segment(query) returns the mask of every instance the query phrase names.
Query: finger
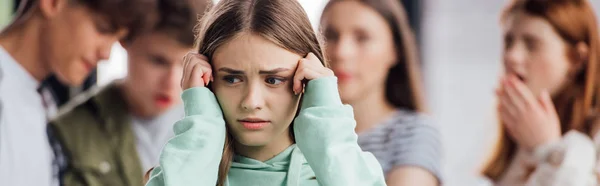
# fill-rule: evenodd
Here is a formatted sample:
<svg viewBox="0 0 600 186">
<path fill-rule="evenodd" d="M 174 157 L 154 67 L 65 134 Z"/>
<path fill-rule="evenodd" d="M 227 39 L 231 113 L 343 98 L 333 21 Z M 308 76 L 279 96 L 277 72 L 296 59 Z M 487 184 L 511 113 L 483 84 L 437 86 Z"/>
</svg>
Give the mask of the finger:
<svg viewBox="0 0 600 186">
<path fill-rule="evenodd" d="M 210 67 L 210 65 L 208 62 L 208 58 L 205 56 L 204 55 L 193 52 L 190 52 L 184 56 L 184 60 L 188 62 L 188 63 L 188 67 L 190 62 L 195 63 L 200 63 L 204 66 L 206 66 Z M 184 66 L 184 68 L 187 67 L 187 66 Z"/>
<path fill-rule="evenodd" d="M 202 77 L 203 75 L 202 66 L 197 63 L 196 63 L 192 66 L 189 67 L 192 69 L 190 75 L 189 79 L 188 88 L 203 86 L 204 84 Z"/>
<path fill-rule="evenodd" d="M 511 113 L 510 109 L 502 105 L 498 105 L 498 113 L 501 120 L 502 121 L 506 123 L 506 124 L 510 124 L 512 126 L 517 121 L 515 115 Z"/>
<path fill-rule="evenodd" d="M 184 67 L 183 65 L 184 72 L 185 74 L 185 70 L 188 69 L 188 73 L 189 71 L 190 70 L 186 67 L 188 67 L 192 61 L 192 59 L 194 55 L 194 53 L 193 52 L 189 52 L 184 56 L 183 61 L 184 59 Z"/>
<path fill-rule="evenodd" d="M 305 79 L 303 69 L 304 71 L 304 66 L 305 60 L 301 59 L 302 60 L 299 60 L 296 70 L 293 80 L 293 92 L 297 95 L 299 91 L 302 87 L 302 80 L 304 80 Z"/>
<path fill-rule="evenodd" d="M 305 60 L 301 60 L 302 62 L 301 61 L 302 66 L 298 68 L 298 70 L 295 77 L 294 78 L 294 90 L 295 94 L 303 93 L 305 84 L 307 80 L 311 80 L 316 78 L 320 76 L 320 74 L 314 68 L 308 67 L 306 63 L 309 63 Z"/>
<path fill-rule="evenodd" d="M 183 88 L 184 90 L 190 88 L 192 83 L 193 83 L 192 75 L 193 71 L 194 64 L 190 64 L 192 63 L 188 64 L 186 69 L 184 69 L 185 76 L 183 76 Z"/>
<path fill-rule="evenodd" d="M 505 108 L 505 109 L 511 116 L 516 117 L 519 112 L 518 108 L 514 105 L 504 96 L 499 96 L 501 97 L 498 97 L 499 104 L 498 106 Z"/>
<path fill-rule="evenodd" d="M 509 78 L 505 78 L 503 81 L 503 95 L 511 105 L 514 105 L 514 108 L 518 110 L 519 111 L 523 111 L 525 102 L 520 96 L 516 89 L 515 88 L 508 79 Z"/>
<path fill-rule="evenodd" d="M 510 76 L 510 82 L 516 91 L 517 95 L 517 97 L 518 95 L 520 100 L 524 101 L 524 104 L 531 106 L 534 106 L 538 104 L 538 102 L 535 95 L 534 97 L 534 95 L 525 84 L 516 77 L 514 76 Z"/>
<path fill-rule="evenodd" d="M 184 74 L 186 74 L 187 75 L 183 76 L 183 84 L 185 87 L 186 88 L 190 88 L 190 84 L 194 82 L 194 79 L 191 78 L 193 74 L 192 75 L 194 66 L 198 63 L 191 62 L 191 60 L 188 64 L 186 69 L 184 69 Z"/>
<path fill-rule="evenodd" d="M 507 92 L 505 87 L 503 84 L 500 89 L 499 87 L 496 91 L 497 91 L 496 95 L 497 93 L 498 104 L 508 108 L 510 110 L 514 112 L 518 112 L 519 110 L 518 106 L 514 104 Z"/>
<path fill-rule="evenodd" d="M 204 67 L 206 66 L 202 66 L 202 69 L 203 73 L 202 78 L 204 82 L 204 85 L 207 86 L 211 79 L 212 75 L 212 70 L 209 68 Z"/>
<path fill-rule="evenodd" d="M 184 89 L 185 90 L 189 80 L 189 73 L 187 69 L 188 68 L 184 69 L 183 68 L 183 72 L 181 80 L 181 85 L 182 89 Z M 190 65 L 185 65 L 188 66 Z"/>
<path fill-rule="evenodd" d="M 303 84 L 304 76 L 303 71 L 298 71 L 300 72 L 297 72 L 294 78 L 293 83 L 294 81 L 293 88 L 293 92 L 297 95 L 301 92 Z"/>
<path fill-rule="evenodd" d="M 304 68 L 303 72 L 304 76 L 304 80 L 311 80 L 315 79 L 320 76 L 320 73 L 316 72 L 318 71 L 312 68 Z"/>
<path fill-rule="evenodd" d="M 507 121 L 501 121 L 503 127 L 510 136 L 514 138 L 512 139 L 517 139 L 518 134 L 515 129 L 513 125 Z"/>
<path fill-rule="evenodd" d="M 183 90 L 184 86 L 183 88 L 184 82 L 186 75 L 184 72 L 185 72 L 185 69 L 181 70 L 183 71 L 182 74 L 180 81 L 180 86 Z"/>
<path fill-rule="evenodd" d="M 552 116 L 556 116 L 557 115 L 556 110 L 551 97 L 548 91 L 547 90 L 543 90 L 540 96 L 539 101 L 546 113 L 552 114 Z"/>
<path fill-rule="evenodd" d="M 187 55 L 187 54 L 183 56 L 182 60 L 183 60 L 182 77 L 180 82 L 180 86 L 183 88 L 184 88 L 183 85 L 185 84 L 186 76 L 187 78 L 186 68 L 188 64 Z"/>
<path fill-rule="evenodd" d="M 321 62 L 314 53 L 311 52 L 310 54 L 309 52 L 305 58 L 307 60 L 311 62 L 309 64 L 313 65 L 317 65 L 324 66 L 321 63 Z"/>
<path fill-rule="evenodd" d="M 188 53 L 182 57 L 182 66 L 184 70 L 186 66 L 187 68 L 188 57 L 189 53 Z"/>
<path fill-rule="evenodd" d="M 188 82 L 191 74 L 190 73 L 192 69 L 191 67 L 195 64 L 195 61 L 193 61 L 193 54 L 189 53 L 184 57 L 185 62 L 184 63 L 185 66 L 183 70 L 183 76 L 182 76 L 184 80 L 184 85 L 186 84 L 185 82 Z"/>
<path fill-rule="evenodd" d="M 191 71 L 195 68 L 203 68 L 202 71 L 202 77 L 200 78 L 203 78 L 204 86 L 208 85 L 210 78 L 211 80 L 212 70 L 210 65 L 208 62 L 208 58 L 204 55 L 193 52 L 188 52 L 190 53 L 186 54 L 185 59 L 187 62 L 184 71 L 187 70 L 188 75 L 184 76 L 185 77 L 189 77 L 191 78 Z M 211 72 L 206 75 L 206 78 L 204 74 L 207 72 Z M 192 79 L 191 81 L 192 81 L 196 82 L 197 80 Z M 197 65 L 201 66 L 199 67 L 195 67 Z M 190 79 L 187 79 L 187 81 L 190 81 Z M 193 67 L 190 65 L 194 65 L 194 67 Z"/>
<path fill-rule="evenodd" d="M 295 91 L 296 94 L 304 93 L 305 91 L 306 85 L 307 85 L 309 81 L 307 81 L 315 78 L 318 74 L 316 71 L 310 68 L 304 68 L 304 69 L 301 74 L 304 78 L 302 79 L 298 85 L 299 85 Z"/>
<path fill-rule="evenodd" d="M 201 60 L 208 62 L 209 61 L 207 56 L 201 54 L 195 53 L 193 53 L 195 56 Z"/>
<path fill-rule="evenodd" d="M 199 54 L 198 54 L 194 57 L 196 57 L 200 64 L 203 68 L 203 77 L 202 77 L 206 85 L 213 80 L 212 73 L 212 68 L 209 62 L 208 63 L 208 59 L 206 56 Z"/>
</svg>

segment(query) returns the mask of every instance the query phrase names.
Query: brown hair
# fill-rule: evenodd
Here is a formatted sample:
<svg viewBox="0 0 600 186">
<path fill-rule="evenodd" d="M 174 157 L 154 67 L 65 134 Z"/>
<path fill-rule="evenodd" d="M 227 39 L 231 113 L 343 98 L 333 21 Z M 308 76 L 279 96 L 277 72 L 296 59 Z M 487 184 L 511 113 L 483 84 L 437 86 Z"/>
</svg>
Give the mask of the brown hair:
<svg viewBox="0 0 600 186">
<path fill-rule="evenodd" d="M 417 111 L 424 111 L 421 78 L 419 64 L 418 52 L 414 34 L 410 25 L 404 8 L 398 0 L 356 0 L 359 2 L 373 9 L 383 17 L 392 30 L 398 62 L 389 70 L 386 81 L 386 97 L 387 101 L 397 108 L 402 108 Z M 324 9 L 324 13 L 337 2 L 342 2 L 348 0 L 331 0 Z"/>
<path fill-rule="evenodd" d="M 155 15 L 147 10 L 155 10 L 157 5 L 156 0 L 68 0 L 71 5 L 82 5 L 89 9 L 99 16 L 108 20 L 113 30 L 116 31 L 121 28 L 125 28 L 129 30 L 128 35 L 125 39 L 128 40 L 147 30 L 156 18 L 151 15 Z M 16 13 L 14 22 L 9 25 L 8 28 L 13 28 L 27 21 L 34 12 L 36 12 L 40 0 L 23 0 L 20 4 Z"/>
<path fill-rule="evenodd" d="M 298 2 L 293 0 L 250 0 L 246 1 L 234 0 L 222 0 L 203 17 L 198 26 L 197 45 L 199 47 L 198 52 L 208 57 L 210 63 L 212 63 L 212 57 L 216 50 L 235 36 L 241 33 L 250 33 L 262 37 L 287 50 L 302 56 L 312 53 L 327 67 L 329 65 L 325 62 L 320 42 L 310 23 L 306 14 Z M 228 173 L 234 151 L 233 146 L 233 139 L 228 131 L 218 174 L 218 181 L 217 185 L 223 185 Z"/>
<path fill-rule="evenodd" d="M 180 43 L 189 46 L 193 46 L 195 43 L 194 28 L 197 22 L 197 21 L 212 4 L 212 0 L 158 0 L 158 20 L 153 30 L 166 34 L 175 39 Z"/>
<path fill-rule="evenodd" d="M 567 54 L 574 62 L 582 61 L 581 68 L 577 68 L 571 75 L 568 84 L 567 82 L 560 92 L 553 96 L 553 101 L 560 119 L 561 126 L 561 130 L 563 134 L 571 130 L 577 130 L 590 135 L 591 126 L 597 119 L 598 105 L 600 89 L 598 71 L 598 60 L 600 60 L 600 43 L 598 35 L 598 28 L 594 12 L 587 0 L 514 0 L 505 10 L 502 16 L 502 21 L 505 21 L 509 16 L 518 12 L 522 12 L 532 16 L 540 17 L 548 21 L 553 28 L 557 32 L 567 45 Z M 495 181 L 497 181 L 507 169 L 516 154 L 517 148 L 517 144 L 509 137 L 507 132 L 501 127 L 501 138 L 491 160 L 484 170 L 485 175 Z M 589 52 L 587 58 L 581 58 L 576 48 L 577 43 L 583 43 L 589 47 Z"/>
</svg>

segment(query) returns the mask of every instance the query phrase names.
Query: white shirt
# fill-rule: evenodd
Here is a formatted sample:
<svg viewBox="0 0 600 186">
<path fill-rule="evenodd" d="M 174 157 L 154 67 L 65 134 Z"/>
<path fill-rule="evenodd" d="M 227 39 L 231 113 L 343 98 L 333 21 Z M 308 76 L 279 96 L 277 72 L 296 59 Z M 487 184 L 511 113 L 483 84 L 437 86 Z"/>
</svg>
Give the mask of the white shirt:
<svg viewBox="0 0 600 186">
<path fill-rule="evenodd" d="M 15 186 L 43 186 L 56 185 L 52 169 L 52 165 L 53 153 L 49 144 L 46 131 L 47 121 L 46 114 L 41 96 L 37 91 L 39 82 L 32 76 L 18 63 L 0 45 L 0 185 Z"/>
<path fill-rule="evenodd" d="M 517 154 L 506 172 L 496 185 L 501 186 L 512 186 L 516 185 L 523 186 L 596 186 L 598 165 L 597 156 L 600 137 L 597 133 L 595 138 L 596 143 L 587 135 L 574 130 L 568 132 L 558 141 L 542 145 L 538 147 L 532 152 L 526 152 L 523 150 L 518 150 Z"/>
<path fill-rule="evenodd" d="M 152 119 L 143 119 L 135 117 L 132 117 L 132 127 L 136 140 L 136 148 L 141 164 L 143 172 L 142 175 L 151 168 L 158 165 L 159 157 L 162 149 L 169 139 L 174 136 L 173 125 L 184 116 L 183 104 L 175 105 L 175 106 L 164 113 Z"/>
</svg>

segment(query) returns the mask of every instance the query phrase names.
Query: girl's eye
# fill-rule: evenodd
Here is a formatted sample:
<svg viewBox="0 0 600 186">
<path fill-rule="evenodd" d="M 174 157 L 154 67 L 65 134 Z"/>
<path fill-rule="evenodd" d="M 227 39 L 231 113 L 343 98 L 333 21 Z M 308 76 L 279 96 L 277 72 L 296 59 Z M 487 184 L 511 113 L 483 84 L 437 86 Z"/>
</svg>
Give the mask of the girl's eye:
<svg viewBox="0 0 600 186">
<path fill-rule="evenodd" d="M 267 78 L 265 81 L 266 83 L 274 85 L 278 85 L 284 82 L 285 82 L 285 80 L 280 78 L 269 77 L 271 78 Z"/>
<path fill-rule="evenodd" d="M 234 76 L 225 76 L 224 78 L 223 76 L 223 80 L 228 83 L 231 84 L 233 84 L 241 82 L 241 78 Z"/>
</svg>

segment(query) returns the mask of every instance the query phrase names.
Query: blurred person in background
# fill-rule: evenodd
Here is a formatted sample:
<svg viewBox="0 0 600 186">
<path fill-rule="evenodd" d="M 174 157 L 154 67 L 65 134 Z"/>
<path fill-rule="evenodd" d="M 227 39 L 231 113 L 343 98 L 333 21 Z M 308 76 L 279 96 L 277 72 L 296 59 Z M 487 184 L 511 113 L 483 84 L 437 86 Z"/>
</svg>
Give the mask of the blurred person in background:
<svg viewBox="0 0 600 186">
<path fill-rule="evenodd" d="M 597 149 L 592 139 L 599 140 L 598 132 L 600 125 L 598 111 L 600 96 L 599 72 L 600 48 L 597 20 L 588 0 L 513 0 L 505 10 L 501 17 L 501 21 L 504 32 L 504 75 L 496 92 L 498 100 L 498 114 L 501 130 L 499 142 L 483 173 L 493 181 L 495 185 L 507 186 L 520 185 L 542 185 L 547 186 L 560 185 L 579 186 L 596 185 L 597 181 L 596 171 Z"/>
<path fill-rule="evenodd" d="M 44 186 L 59 184 L 57 162 L 47 132 L 47 118 L 44 99 L 39 94 L 40 82 L 52 74 L 57 75 L 62 82 L 71 85 L 79 85 L 100 60 L 108 59 L 112 44 L 120 39 L 132 37 L 145 29 L 147 11 L 155 6 L 154 0 L 105 0 L 101 1 L 81 0 L 26 0 L 21 3 L 15 19 L 0 34 L 0 185 Z"/>
<path fill-rule="evenodd" d="M 398 0 L 361 0 L 357 1 L 333 0 L 325 7 L 322 17 L 321 28 L 326 40 L 326 54 L 338 79 L 338 85 L 342 101 L 352 106 L 357 124 L 358 142 L 362 149 L 373 153 L 381 164 L 386 176 L 386 183 L 391 186 L 404 186 L 413 185 L 432 186 L 440 184 L 441 145 L 439 130 L 424 114 L 421 79 L 416 42 L 403 7 Z"/>
<path fill-rule="evenodd" d="M 193 30 L 198 18 L 211 3 L 211 0 L 157 0 L 156 23 L 150 31 L 128 41 L 120 41 L 128 55 L 128 75 L 122 80 L 117 80 L 102 88 L 96 88 L 80 95 L 59 111 L 59 115 L 52 124 L 68 158 L 68 167 L 63 177 L 66 185 L 127 185 L 131 186 L 142 185 L 142 179 L 145 172 L 157 164 L 161 149 L 173 135 L 172 125 L 184 116 L 183 106 L 180 99 L 183 58 L 193 47 L 195 41 Z"/>
</svg>

